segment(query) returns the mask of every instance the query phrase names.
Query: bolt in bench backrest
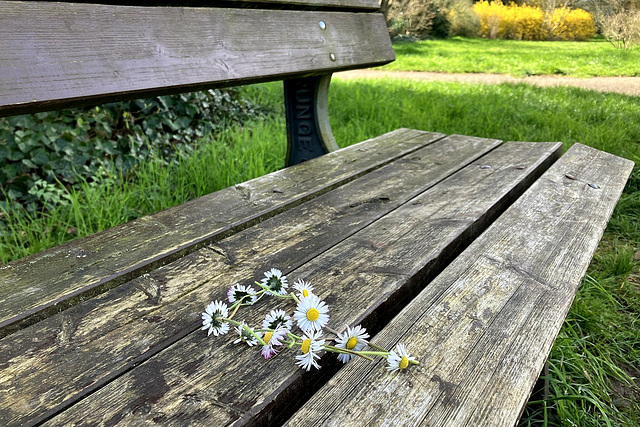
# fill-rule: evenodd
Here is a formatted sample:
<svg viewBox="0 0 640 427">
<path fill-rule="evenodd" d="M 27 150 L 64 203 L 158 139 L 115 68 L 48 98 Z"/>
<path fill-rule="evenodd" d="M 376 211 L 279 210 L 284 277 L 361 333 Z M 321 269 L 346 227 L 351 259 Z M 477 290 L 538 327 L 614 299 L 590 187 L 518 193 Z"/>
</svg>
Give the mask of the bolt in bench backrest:
<svg viewBox="0 0 640 427">
<path fill-rule="evenodd" d="M 310 145 L 304 132 L 319 133 L 320 147 L 326 152 L 336 148 L 328 123 L 326 101 L 329 76 L 335 71 L 379 65 L 392 61 L 394 57 L 383 16 L 378 11 L 377 0 L 276 0 L 272 2 L 187 2 L 197 6 L 201 3 L 225 7 L 150 7 L 101 4 L 0 1 L 0 117 L 128 99 L 273 80 L 293 79 L 286 88 L 289 123 L 290 139 L 302 136 L 301 146 Z M 299 90 L 308 92 L 320 117 L 314 130 L 289 120 L 302 117 L 308 106 L 296 107 L 295 100 L 309 98 L 294 95 Z M 288 163 L 296 163 L 319 154 L 313 152 L 299 159 L 291 158 Z M 164 5 L 186 3 L 164 1 Z"/>
</svg>

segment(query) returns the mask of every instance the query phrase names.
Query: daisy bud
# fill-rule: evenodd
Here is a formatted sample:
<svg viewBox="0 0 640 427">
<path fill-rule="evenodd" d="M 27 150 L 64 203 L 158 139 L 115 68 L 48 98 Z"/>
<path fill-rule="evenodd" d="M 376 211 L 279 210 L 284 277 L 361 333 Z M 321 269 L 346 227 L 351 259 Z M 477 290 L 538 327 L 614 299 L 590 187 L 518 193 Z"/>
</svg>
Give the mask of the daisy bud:
<svg viewBox="0 0 640 427">
<path fill-rule="evenodd" d="M 264 273 L 265 277 L 261 281 L 262 285 L 267 287 L 273 292 L 280 295 L 284 295 L 287 294 L 288 283 L 286 278 L 279 269 L 272 268 L 271 270 Z"/>
<path fill-rule="evenodd" d="M 202 313 L 202 320 L 203 325 L 202 330 L 208 330 L 208 335 L 214 334 L 216 336 L 223 335 L 229 332 L 229 323 L 223 320 L 228 316 L 228 308 L 226 304 L 219 300 L 217 301 L 212 301 L 206 308 L 204 313 Z"/>
<path fill-rule="evenodd" d="M 267 314 L 262 324 L 263 329 L 271 329 L 275 330 L 278 326 L 282 326 L 289 330 L 291 329 L 292 325 L 291 317 L 287 315 L 285 311 L 281 309 L 276 310 L 271 310 L 269 314 Z"/>
<path fill-rule="evenodd" d="M 228 299 L 229 303 L 234 303 L 238 301 L 242 300 L 243 303 L 252 304 L 256 302 L 257 298 L 254 288 L 250 286 L 235 284 L 227 291 Z"/>
</svg>

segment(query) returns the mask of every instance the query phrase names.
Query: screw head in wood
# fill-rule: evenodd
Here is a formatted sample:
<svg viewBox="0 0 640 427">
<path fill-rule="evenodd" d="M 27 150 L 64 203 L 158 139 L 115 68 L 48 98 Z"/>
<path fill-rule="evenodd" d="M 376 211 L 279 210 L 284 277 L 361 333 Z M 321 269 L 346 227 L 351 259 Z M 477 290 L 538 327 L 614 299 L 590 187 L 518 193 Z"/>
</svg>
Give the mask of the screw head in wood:
<svg viewBox="0 0 640 427">
<path fill-rule="evenodd" d="M 319 23 L 318 24 L 321 30 L 325 30 L 326 29 L 326 25 L 324 21 L 319 21 Z"/>
<path fill-rule="evenodd" d="M 335 54 L 332 53 L 331 52 L 329 56 L 331 61 L 334 62 L 336 61 L 336 57 Z"/>
</svg>

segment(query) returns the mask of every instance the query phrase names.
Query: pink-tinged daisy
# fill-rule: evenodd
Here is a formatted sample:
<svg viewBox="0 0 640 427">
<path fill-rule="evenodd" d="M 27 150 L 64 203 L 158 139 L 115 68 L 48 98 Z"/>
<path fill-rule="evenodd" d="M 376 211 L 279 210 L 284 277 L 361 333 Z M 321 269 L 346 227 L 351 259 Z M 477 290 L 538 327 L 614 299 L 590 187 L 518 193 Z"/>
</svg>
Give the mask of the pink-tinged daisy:
<svg viewBox="0 0 640 427">
<path fill-rule="evenodd" d="M 403 344 L 399 344 L 395 347 L 395 351 L 391 350 L 390 354 L 387 356 L 387 360 L 388 364 L 387 369 L 389 371 L 393 371 L 404 370 L 410 365 L 412 361 L 416 361 L 416 358 L 410 356 L 406 349 L 406 346 Z"/>
<path fill-rule="evenodd" d="M 319 359 L 320 357 L 318 353 L 322 350 L 325 342 L 325 339 L 321 339 L 321 332 L 311 332 L 303 337 L 301 348 L 302 354 L 295 357 L 297 360 L 296 365 L 309 371 L 312 365 L 317 369 L 321 369 L 315 359 Z"/>
<path fill-rule="evenodd" d="M 304 298 L 308 297 L 313 294 L 313 287 L 310 283 L 305 281 L 301 279 L 298 279 L 294 284 L 294 289 L 296 289 L 299 293 L 298 297 L 301 299 Z"/>
<path fill-rule="evenodd" d="M 273 347 L 282 345 L 288 331 L 285 327 L 280 326 L 273 331 L 266 332 L 262 338 L 266 345 L 263 346 L 261 352 L 265 359 L 269 359 L 277 353 L 277 350 Z"/>
<path fill-rule="evenodd" d="M 228 297 L 228 301 L 232 304 L 238 301 L 242 300 L 242 302 L 250 305 L 256 302 L 257 298 L 255 294 L 255 290 L 250 286 L 235 284 L 229 289 L 227 293 Z"/>
<path fill-rule="evenodd" d="M 285 311 L 281 309 L 276 310 L 272 310 L 268 313 L 263 321 L 262 325 L 263 329 L 270 329 L 275 330 L 278 326 L 282 326 L 289 330 L 291 329 L 292 325 L 291 317 L 287 315 Z"/>
<path fill-rule="evenodd" d="M 361 327 L 359 324 L 352 329 L 349 325 L 344 333 L 339 333 L 336 342 L 336 347 L 356 351 L 361 351 L 368 343 L 367 339 L 371 336 L 366 333 L 366 329 Z M 337 357 L 341 362 L 346 363 L 356 356 L 350 354 L 340 353 Z"/>
<path fill-rule="evenodd" d="M 242 342 L 246 343 L 250 347 L 258 344 L 258 339 L 253 335 L 247 331 L 243 326 L 246 326 L 248 325 L 243 321 L 241 326 L 236 326 L 235 329 L 239 336 L 240 337 L 233 341 L 234 345 Z M 255 334 L 262 337 L 262 333 L 254 331 Z"/>
<path fill-rule="evenodd" d="M 301 299 L 297 306 L 296 310 L 293 317 L 297 322 L 298 326 L 306 333 L 323 330 L 321 329 L 328 324 L 329 317 L 327 313 L 329 308 L 317 295 L 312 295 L 308 297 Z"/>
<path fill-rule="evenodd" d="M 286 295 L 288 286 L 287 278 L 282 273 L 279 269 L 272 268 L 271 270 L 264 273 L 266 277 L 261 280 L 262 285 L 267 286 L 271 292 L 281 295 Z"/>
<path fill-rule="evenodd" d="M 226 304 L 218 300 L 217 301 L 213 301 L 206 307 L 205 311 L 202 315 L 203 325 L 202 330 L 208 330 L 208 337 L 212 333 L 216 336 L 227 334 L 229 330 L 229 324 L 224 320 L 228 315 L 228 308 Z"/>
</svg>

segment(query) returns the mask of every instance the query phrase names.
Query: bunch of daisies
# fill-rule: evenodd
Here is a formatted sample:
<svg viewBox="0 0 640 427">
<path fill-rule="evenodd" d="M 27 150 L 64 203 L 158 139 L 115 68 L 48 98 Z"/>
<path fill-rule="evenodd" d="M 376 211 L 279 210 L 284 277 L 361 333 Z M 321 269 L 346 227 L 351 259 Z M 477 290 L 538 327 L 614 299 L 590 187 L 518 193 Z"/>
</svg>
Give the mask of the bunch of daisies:
<svg viewBox="0 0 640 427">
<path fill-rule="evenodd" d="M 266 272 L 260 282 L 255 282 L 259 290 L 251 286 L 236 284 L 227 291 L 227 298 L 230 305 L 220 300 L 212 301 L 202 314 L 202 330 L 207 330 L 208 335 L 218 336 L 227 334 L 232 324 L 239 337 L 233 342 L 237 344 L 243 343 L 249 346 L 260 346 L 263 357 L 269 359 L 279 353 L 282 348 L 297 348 L 301 352 L 295 356 L 297 365 L 308 371 L 313 367 L 319 370 L 318 360 L 322 351 L 337 353 L 338 360 L 345 364 L 355 357 L 373 360 L 372 356 L 385 357 L 388 371 L 397 371 L 406 369 L 411 365 L 419 365 L 418 361 L 408 353 L 404 344 L 398 344 L 394 350 L 388 351 L 367 341 L 370 335 L 360 325 L 353 327 L 347 326 L 344 332 L 338 332 L 328 327 L 329 315 L 329 306 L 313 293 L 313 287 L 309 282 L 299 279 L 293 285 L 294 292 L 288 292 L 289 284 L 287 278 L 280 270 L 273 268 Z M 297 305 L 292 317 L 282 309 L 271 310 L 265 317 L 260 328 L 252 328 L 244 321 L 233 320 L 240 307 L 253 305 L 265 296 L 294 300 Z M 324 330 L 336 336 L 332 339 L 323 337 Z M 301 332 L 293 333 L 294 321 Z M 364 350 L 368 345 L 374 350 Z"/>
</svg>

